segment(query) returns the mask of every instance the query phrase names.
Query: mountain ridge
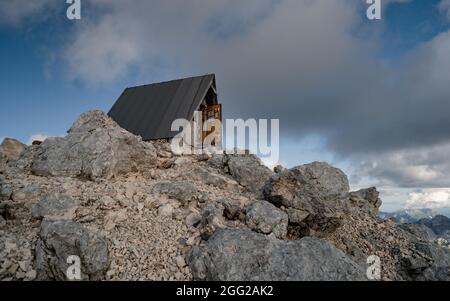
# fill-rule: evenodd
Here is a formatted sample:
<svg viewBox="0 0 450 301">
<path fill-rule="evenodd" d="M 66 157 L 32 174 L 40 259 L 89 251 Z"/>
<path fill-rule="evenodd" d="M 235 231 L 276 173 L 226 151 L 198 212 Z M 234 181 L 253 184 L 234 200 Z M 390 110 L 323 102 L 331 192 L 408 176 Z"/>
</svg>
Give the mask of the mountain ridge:
<svg viewBox="0 0 450 301">
<path fill-rule="evenodd" d="M 419 225 L 403 226 L 391 220 L 383 220 L 377 214 L 382 201 L 375 187 L 351 192 L 347 176 L 340 170 L 324 162 L 316 162 L 287 169 L 269 170 L 256 156 L 227 154 L 177 156 L 172 153 L 169 142 L 163 140 L 146 142 L 121 128 L 102 111 L 91 111 L 83 114 L 76 120 L 65 137 L 49 138 L 40 145 L 27 146 L 7 158 L 0 150 L 0 280 L 66 280 L 67 258 L 76 254 L 81 260 L 81 280 L 367 280 L 367 258 L 377 255 L 381 261 L 381 280 L 450 280 L 450 250 L 426 238 Z"/>
</svg>

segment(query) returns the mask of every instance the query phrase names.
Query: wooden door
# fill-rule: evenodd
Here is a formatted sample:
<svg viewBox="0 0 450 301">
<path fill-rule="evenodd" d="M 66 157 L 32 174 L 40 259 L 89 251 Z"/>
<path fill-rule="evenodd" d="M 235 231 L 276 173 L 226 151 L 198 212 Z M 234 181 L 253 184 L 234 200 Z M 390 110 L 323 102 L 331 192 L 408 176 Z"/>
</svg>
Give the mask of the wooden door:
<svg viewBox="0 0 450 301">
<path fill-rule="evenodd" d="M 220 146 L 221 144 L 221 134 L 222 130 L 221 126 L 222 120 L 222 105 L 220 104 L 216 104 L 218 105 L 214 105 L 206 107 L 203 111 L 203 120 L 202 124 L 204 124 L 209 120 L 215 120 L 214 126 L 208 131 L 201 131 L 203 132 L 202 137 L 202 141 L 204 141 L 206 137 L 213 133 L 214 133 L 215 137 L 214 139 L 215 141 L 215 146 Z"/>
</svg>

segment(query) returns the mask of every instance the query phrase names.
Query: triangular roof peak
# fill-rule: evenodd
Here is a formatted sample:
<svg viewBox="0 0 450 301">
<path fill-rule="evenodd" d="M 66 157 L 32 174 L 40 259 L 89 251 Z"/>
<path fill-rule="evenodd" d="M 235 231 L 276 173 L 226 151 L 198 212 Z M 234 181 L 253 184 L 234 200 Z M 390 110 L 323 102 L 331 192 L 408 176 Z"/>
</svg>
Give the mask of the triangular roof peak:
<svg viewBox="0 0 450 301">
<path fill-rule="evenodd" d="M 196 109 L 198 109 L 211 87 L 216 91 L 215 74 L 206 74 L 208 75 L 198 76 L 180 79 L 145 85 L 126 88 L 111 109 L 108 115 L 122 127 L 134 134 L 141 136 L 144 140 L 163 139 L 172 138 L 177 134 L 171 131 L 171 126 L 173 121 L 180 118 L 191 120 Z"/>
</svg>

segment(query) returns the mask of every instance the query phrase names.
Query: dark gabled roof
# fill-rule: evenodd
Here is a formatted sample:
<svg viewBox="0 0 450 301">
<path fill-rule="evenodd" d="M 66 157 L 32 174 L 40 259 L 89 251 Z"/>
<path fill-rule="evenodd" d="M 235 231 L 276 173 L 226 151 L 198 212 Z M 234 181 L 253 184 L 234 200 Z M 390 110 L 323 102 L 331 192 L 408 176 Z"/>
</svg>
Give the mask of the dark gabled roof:
<svg viewBox="0 0 450 301">
<path fill-rule="evenodd" d="M 125 89 L 108 114 L 113 119 L 123 128 L 136 135 L 140 136 L 145 140 L 162 139 L 173 138 L 177 133 L 171 131 L 172 122 L 177 119 L 181 118 L 192 120 L 194 113 L 199 107 L 211 86 L 215 87 L 215 74 L 208 75 L 177 80 L 153 84 L 129 88 Z"/>
</svg>

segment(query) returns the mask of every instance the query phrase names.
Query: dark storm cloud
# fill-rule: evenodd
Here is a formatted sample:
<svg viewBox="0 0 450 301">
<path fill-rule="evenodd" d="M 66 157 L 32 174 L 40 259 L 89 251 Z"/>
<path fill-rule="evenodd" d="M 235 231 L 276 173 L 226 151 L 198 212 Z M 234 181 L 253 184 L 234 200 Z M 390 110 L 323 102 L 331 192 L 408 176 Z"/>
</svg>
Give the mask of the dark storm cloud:
<svg viewBox="0 0 450 301">
<path fill-rule="evenodd" d="M 266 64 L 262 59 L 256 70 L 252 67 L 253 74 L 244 74 L 240 80 L 246 86 L 230 85 L 231 99 L 254 99 L 236 105 L 242 114 L 264 116 L 268 114 L 280 118 L 285 131 L 300 136 L 306 132 L 314 131 L 326 135 L 331 148 L 343 155 L 362 152 L 375 152 L 437 144 L 450 140 L 450 89 L 449 85 L 450 73 L 450 33 L 444 33 L 421 47 L 406 59 L 389 66 L 383 65 L 350 49 L 346 52 L 342 52 L 338 59 L 332 60 L 337 50 L 330 42 L 329 50 L 317 49 L 316 53 L 307 53 L 304 47 L 298 47 L 298 57 L 289 62 L 292 68 L 302 74 L 288 72 L 288 66 L 275 73 L 277 61 Z M 264 74 L 262 68 L 271 64 L 267 70 L 270 74 Z M 253 85 L 249 86 L 249 81 L 254 81 Z"/>
<path fill-rule="evenodd" d="M 342 0 L 268 0 L 228 1 L 181 0 L 161 1 L 135 0 L 131 6 L 128 1 L 112 0 L 90 0 L 90 8 L 99 8 L 99 13 L 92 17 L 86 15 L 62 50 L 70 79 L 83 81 L 89 85 L 111 83 L 130 74 L 131 69 L 145 84 L 149 74 L 158 74 L 161 80 L 212 72 L 217 74 L 220 97 L 224 105 L 226 117 L 243 118 L 280 118 L 283 135 L 300 139 L 306 135 L 317 134 L 326 139 L 328 150 L 344 158 L 350 158 L 364 175 L 376 177 L 381 181 L 395 182 L 400 186 L 426 185 L 433 186 L 450 186 L 449 172 L 441 168 L 448 160 L 443 145 L 450 141 L 450 32 L 443 33 L 399 59 L 383 61 L 380 35 L 384 27 L 383 23 L 370 24 L 362 21 L 365 16 L 364 1 Z M 401 157 L 411 153 L 420 156 L 420 152 L 430 153 L 419 166 L 414 156 Z M 405 0 L 384 1 L 385 5 L 392 2 L 409 2 Z M 447 0 L 443 0 L 440 8 L 445 9 Z"/>
<path fill-rule="evenodd" d="M 112 12 L 86 24 L 68 49 L 68 60 L 74 78 L 84 79 L 88 82 L 108 81 L 126 73 L 129 65 L 138 64 L 143 75 L 154 71 L 154 58 L 165 60 L 167 68 L 163 74 L 170 78 L 213 72 L 217 74 L 221 99 L 225 106 L 225 117 L 242 118 L 280 118 L 283 135 L 300 139 L 312 133 L 325 137 L 329 150 L 344 158 L 351 158 L 364 176 L 374 176 L 382 182 L 395 182 L 400 186 L 424 185 L 437 186 L 450 185 L 448 172 L 439 169 L 447 160 L 438 146 L 450 140 L 450 33 L 444 33 L 399 59 L 392 61 L 380 59 L 381 42 L 379 37 L 384 25 L 365 24 L 361 21 L 365 14 L 362 4 L 351 1 L 306 0 L 262 1 L 247 1 L 237 9 L 229 1 L 195 2 L 174 1 L 169 5 L 164 1 L 137 1 L 133 7 L 126 7 L 119 1 L 97 0 L 98 5 L 107 5 Z M 433 148 L 433 156 L 428 156 L 420 166 L 409 160 L 394 163 L 390 157 L 422 148 Z M 379 162 L 376 168 L 369 169 L 366 161 Z"/>
<path fill-rule="evenodd" d="M 380 154 L 375 154 L 359 156 L 360 162 L 355 173 L 357 175 L 364 175 L 378 180 L 377 186 L 396 186 L 408 188 L 445 188 L 449 187 L 450 179 L 450 175 L 448 171 L 450 168 L 450 163 L 448 159 L 448 155 L 450 151 L 450 143 L 446 143 L 433 146 L 428 146 L 391 151 L 384 152 Z"/>
</svg>

